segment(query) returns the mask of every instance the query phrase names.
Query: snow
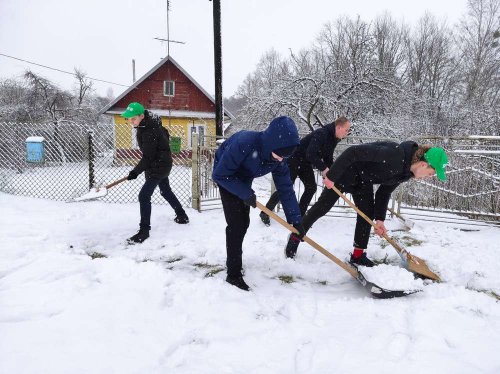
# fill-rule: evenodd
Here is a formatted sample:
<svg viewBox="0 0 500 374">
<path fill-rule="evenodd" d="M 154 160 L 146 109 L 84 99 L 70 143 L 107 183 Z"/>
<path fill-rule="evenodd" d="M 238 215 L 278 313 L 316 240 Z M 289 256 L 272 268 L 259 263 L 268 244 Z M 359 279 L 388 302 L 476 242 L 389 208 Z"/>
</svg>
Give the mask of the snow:
<svg viewBox="0 0 500 374">
<path fill-rule="evenodd" d="M 31 136 L 27 138 L 26 137 L 26 142 L 30 142 L 39 143 L 44 141 L 45 139 L 44 137 L 38 136 Z"/>
<path fill-rule="evenodd" d="M 475 139 L 482 140 L 480 139 L 491 140 L 500 140 L 500 136 L 496 136 L 494 135 L 490 136 L 480 135 L 469 135 L 468 138 L 471 139 Z"/>
<path fill-rule="evenodd" d="M 475 150 L 477 149 L 469 150 L 462 150 L 458 149 L 453 151 L 455 153 L 471 154 L 482 155 L 500 155 L 500 150 Z"/>
<path fill-rule="evenodd" d="M 400 267 L 386 264 L 381 264 L 377 266 L 370 268 L 364 266 L 359 268 L 366 280 L 367 280 L 383 288 L 391 290 L 423 290 L 423 281 L 420 279 L 415 279 L 412 273 Z"/>
<path fill-rule="evenodd" d="M 107 190 L 105 186 L 100 188 L 93 188 L 89 190 L 89 192 L 81 196 L 74 199 L 74 201 L 81 201 L 95 199 L 102 197 L 103 197 L 107 194 Z"/>
<path fill-rule="evenodd" d="M 412 253 L 426 260 L 430 268 L 439 274 L 444 283 L 416 282 L 400 265 L 399 255 L 382 239 L 372 236 L 368 250 L 369 257 L 379 261 L 386 258 L 387 265 L 380 265 L 382 277 L 392 281 L 388 273 L 393 272 L 405 286 L 419 284 L 423 291 L 404 298 L 385 300 L 374 299 L 345 271 L 305 243 L 300 246 L 295 261 L 283 258 L 287 232 L 275 221 L 267 228 L 260 222 L 257 210 L 251 210 L 251 222 L 244 244 L 245 278 L 253 290 L 246 293 L 225 283 L 225 221 L 221 209 L 200 213 L 188 208 L 189 225 L 175 225 L 173 209 L 164 205 L 153 205 L 151 237 L 144 244 L 127 247 L 123 242 L 138 229 L 139 203 L 117 204 L 94 201 L 69 204 L 0 193 L 0 238 L 0 373 L 250 373 L 423 373 L 500 373 L 500 310 L 497 297 L 500 293 L 500 275 L 498 268 L 500 228 L 480 225 L 475 232 L 463 231 L 464 225 L 417 221 L 410 232 L 390 232 L 394 237 Z M 307 234 L 342 260 L 348 257 L 351 246 L 355 219 L 323 216 Z M 255 188 L 260 201 L 266 202 L 267 179 L 262 189 Z"/>
</svg>

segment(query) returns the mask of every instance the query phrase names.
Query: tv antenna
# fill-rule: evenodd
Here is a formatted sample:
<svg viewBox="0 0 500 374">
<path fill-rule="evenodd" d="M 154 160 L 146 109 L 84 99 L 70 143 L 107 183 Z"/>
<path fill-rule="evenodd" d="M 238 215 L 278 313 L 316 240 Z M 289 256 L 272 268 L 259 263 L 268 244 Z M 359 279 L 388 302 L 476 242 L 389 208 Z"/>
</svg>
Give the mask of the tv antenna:
<svg viewBox="0 0 500 374">
<path fill-rule="evenodd" d="M 167 0 L 167 39 L 156 37 L 153 39 L 158 40 L 162 42 L 167 42 L 167 56 L 171 55 L 170 54 L 170 45 L 171 41 L 173 43 L 185 44 L 185 42 L 173 40 L 170 39 L 169 24 L 170 1 L 170 0 Z"/>
</svg>

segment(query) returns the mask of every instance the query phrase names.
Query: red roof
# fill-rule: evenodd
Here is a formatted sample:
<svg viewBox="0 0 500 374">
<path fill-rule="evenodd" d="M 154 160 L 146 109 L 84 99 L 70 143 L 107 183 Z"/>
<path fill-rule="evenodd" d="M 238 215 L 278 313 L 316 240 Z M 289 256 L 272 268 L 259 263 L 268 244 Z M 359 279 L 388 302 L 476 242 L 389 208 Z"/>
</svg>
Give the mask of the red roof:
<svg viewBox="0 0 500 374">
<path fill-rule="evenodd" d="M 140 102 L 146 109 L 157 110 L 170 110 L 174 111 L 215 113 L 215 102 L 212 96 L 203 89 L 170 55 L 163 59 L 154 67 L 124 92 L 100 111 L 100 113 L 119 112 L 123 112 L 130 102 Z M 175 81 L 175 95 L 171 97 L 164 95 L 164 81 Z M 225 109 L 225 115 L 231 118 L 235 117 Z"/>
</svg>

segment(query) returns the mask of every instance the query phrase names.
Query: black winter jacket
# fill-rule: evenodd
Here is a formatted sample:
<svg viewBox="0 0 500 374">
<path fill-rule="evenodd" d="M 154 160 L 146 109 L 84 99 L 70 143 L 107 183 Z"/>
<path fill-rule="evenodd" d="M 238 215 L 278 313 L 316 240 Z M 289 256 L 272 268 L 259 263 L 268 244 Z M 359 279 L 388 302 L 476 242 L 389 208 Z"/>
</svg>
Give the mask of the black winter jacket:
<svg viewBox="0 0 500 374">
<path fill-rule="evenodd" d="M 172 158 L 169 143 L 169 133 L 162 125 L 161 120 L 159 116 L 146 110 L 144 114 L 145 116 L 139 125 L 136 134 L 137 142 L 142 153 L 142 157 L 140 161 L 133 170 L 139 174 L 145 171 L 147 178 L 157 178 L 161 179 L 169 175 L 172 165 Z"/>
<path fill-rule="evenodd" d="M 400 144 L 392 142 L 376 142 L 353 146 L 345 150 L 335 161 L 326 176 L 346 192 L 359 192 L 363 190 L 373 191 L 373 184 L 381 184 L 375 195 L 375 220 L 384 220 L 388 204 L 391 194 L 399 184 L 410 179 L 414 175 L 410 172 L 411 160 L 418 147 L 417 143 L 410 141 L 406 141 Z"/>
<path fill-rule="evenodd" d="M 321 171 L 333 163 L 333 153 L 336 146 L 340 140 L 335 137 L 335 123 L 331 123 L 310 133 L 308 135 L 301 139 L 299 146 L 292 156 L 294 160 L 301 164 L 307 163 L 312 165 L 315 168 Z"/>
</svg>

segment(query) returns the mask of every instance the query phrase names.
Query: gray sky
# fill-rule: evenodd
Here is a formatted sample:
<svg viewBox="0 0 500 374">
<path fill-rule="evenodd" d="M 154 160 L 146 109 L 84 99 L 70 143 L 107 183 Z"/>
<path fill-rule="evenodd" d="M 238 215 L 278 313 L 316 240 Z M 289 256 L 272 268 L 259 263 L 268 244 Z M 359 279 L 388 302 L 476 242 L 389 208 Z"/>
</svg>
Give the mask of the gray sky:
<svg viewBox="0 0 500 374">
<path fill-rule="evenodd" d="M 166 55 L 166 45 L 152 38 L 157 37 L 166 38 L 167 0 L 0 0 L 0 53 L 71 72 L 76 66 L 92 77 L 128 85 L 132 83 L 132 59 L 136 59 L 136 77 L 140 77 Z M 263 53 L 272 47 L 284 55 L 310 46 L 324 24 L 342 15 L 353 16 L 360 15 L 363 20 L 370 21 L 387 10 L 394 18 L 413 24 L 427 11 L 442 19 L 446 19 L 449 25 L 455 24 L 466 10 L 466 0 L 307 0 L 222 0 L 222 14 L 223 91 L 225 97 L 232 95 L 248 74 L 252 72 Z M 171 44 L 170 53 L 209 93 L 214 93 L 212 2 L 205 0 L 171 0 L 170 25 L 170 38 L 187 44 Z M 50 79 L 63 88 L 70 89 L 75 81 L 71 76 L 0 56 L 0 78 L 20 76 L 27 67 Z M 97 92 L 104 95 L 111 86 L 116 97 L 126 88 L 95 82 Z"/>
</svg>

